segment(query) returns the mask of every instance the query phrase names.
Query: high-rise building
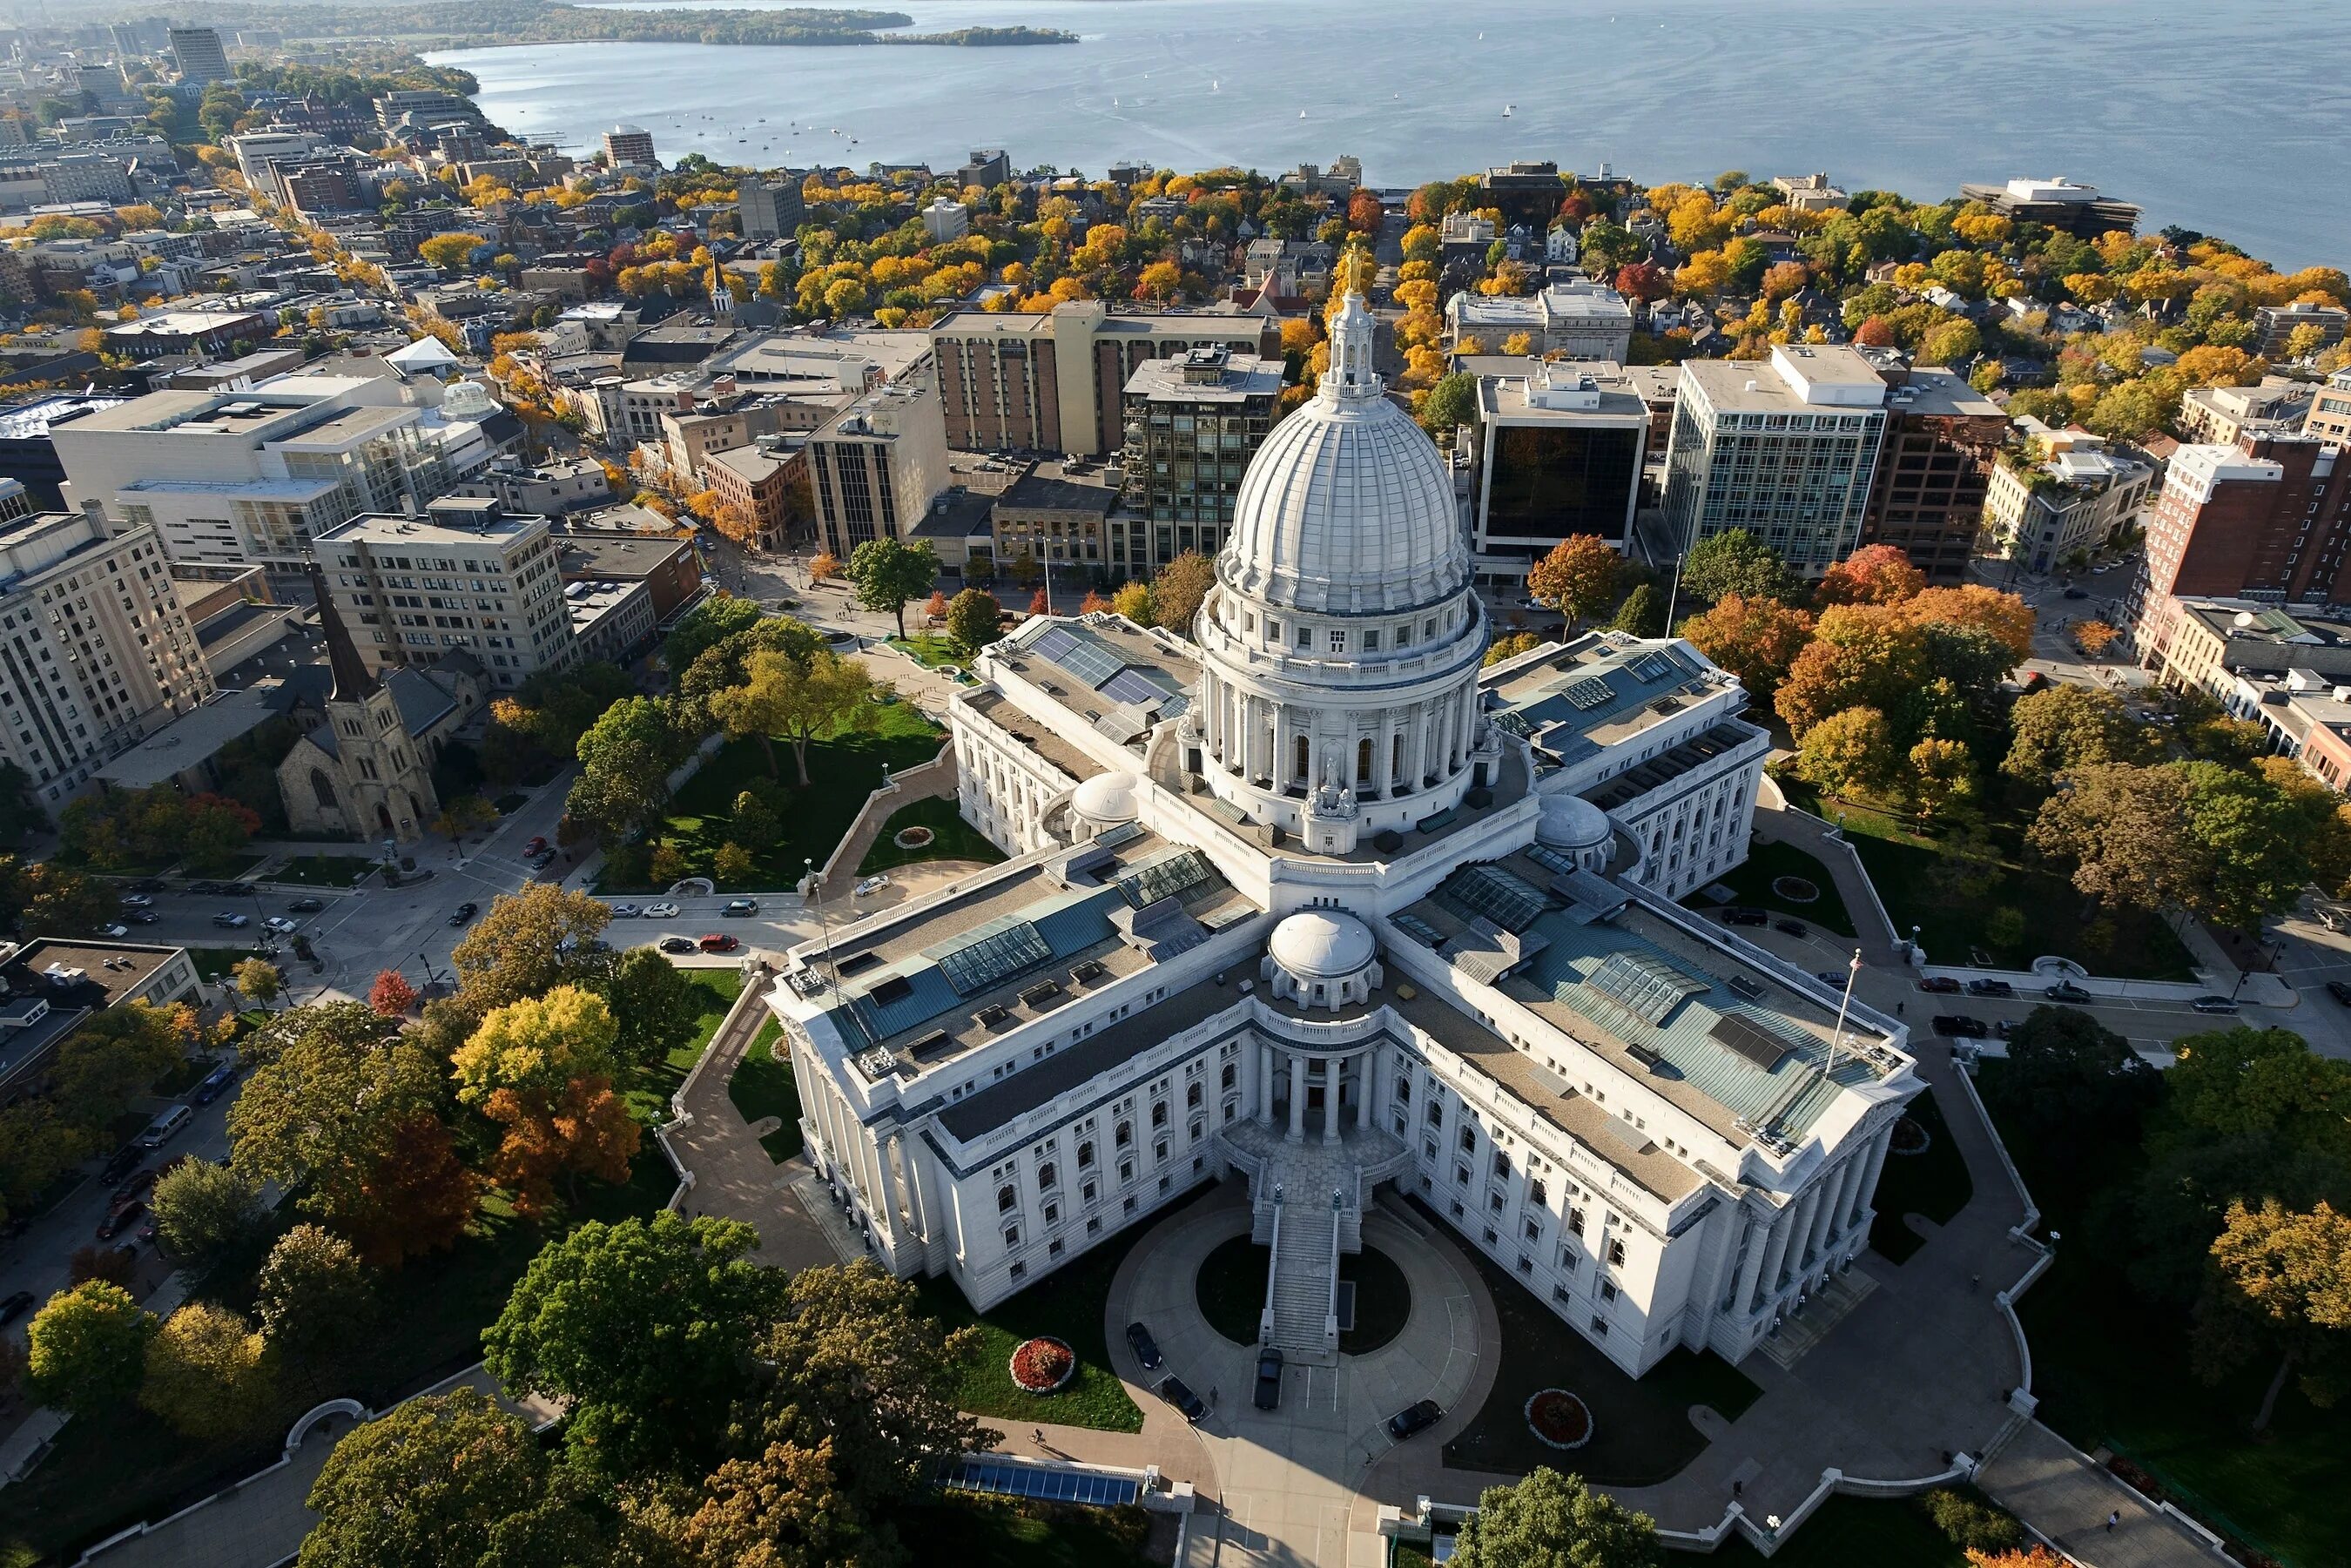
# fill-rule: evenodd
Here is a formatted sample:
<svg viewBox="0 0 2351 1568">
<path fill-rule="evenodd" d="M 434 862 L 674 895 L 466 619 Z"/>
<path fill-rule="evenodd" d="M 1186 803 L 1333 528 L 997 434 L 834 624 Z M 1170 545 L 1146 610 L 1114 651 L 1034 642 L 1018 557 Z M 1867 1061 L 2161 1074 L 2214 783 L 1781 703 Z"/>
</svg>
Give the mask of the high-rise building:
<svg viewBox="0 0 2351 1568">
<path fill-rule="evenodd" d="M 1685 361 L 1667 456 L 1665 554 L 1669 559 L 1719 533 L 1743 528 L 1773 549 L 1792 570 L 1812 577 L 1850 554 L 1858 542 L 1886 421 L 1887 387 L 1870 361 L 1850 346 L 1775 345 L 1768 361 Z"/>
<path fill-rule="evenodd" d="M 218 30 L 208 27 L 173 27 L 169 30 L 169 45 L 183 80 L 203 85 L 233 79 L 233 76 Z"/>
<path fill-rule="evenodd" d="M 2305 351 L 2313 354 L 2343 341 L 2351 321 L 2351 312 L 2341 306 L 2298 301 L 2283 305 L 2260 307 L 2255 313 L 2259 340 L 2252 351 L 2273 361 L 2283 361 L 2293 355 L 2292 340 L 2301 328 L 2314 328 L 2314 346 Z"/>
<path fill-rule="evenodd" d="M 614 168 L 629 167 L 653 169 L 659 167 L 652 134 L 642 127 L 623 122 L 615 125 L 602 135 L 602 145 L 608 162 Z"/>
<path fill-rule="evenodd" d="M 948 444 L 935 393 L 922 371 L 874 389 L 811 433 L 803 448 L 814 495 L 818 540 L 823 549 L 845 563 L 859 544 L 880 538 L 906 539 L 949 483 Z"/>
<path fill-rule="evenodd" d="M 788 174 L 776 182 L 747 177 L 738 187 L 738 207 L 743 235 L 747 240 L 768 240 L 792 235 L 806 217 L 801 181 Z"/>
<path fill-rule="evenodd" d="M 507 515 L 494 499 L 450 497 L 429 504 L 423 516 L 372 515 L 357 517 L 319 538 L 316 554 L 367 673 L 381 677 L 390 669 L 430 667 L 446 654 L 463 653 L 480 664 L 493 688 L 509 689 L 540 670 L 567 668 L 580 657 L 547 518 Z"/>
<path fill-rule="evenodd" d="M 1179 355 L 1194 348 L 1222 345 L 1236 353 L 1278 358 L 1280 352 L 1278 324 L 1236 311 L 1113 313 L 1102 301 L 1067 301 L 1043 316 L 956 309 L 929 328 L 949 444 L 959 450 L 1029 450 L 1093 456 L 1116 449 L 1124 430 L 1123 391 L 1138 365 L 1151 359 Z"/>
<path fill-rule="evenodd" d="M 2307 435 L 2249 432 L 2235 445 L 2189 444 L 2174 453 L 2147 516 L 2144 588 L 2152 595 L 2238 597 L 2283 603 L 2344 603 L 2351 597 L 2351 458 Z"/>
<path fill-rule="evenodd" d="M 110 530 L 103 521 L 77 511 L 18 516 L 0 525 L 0 757 L 23 768 L 47 802 L 57 802 L 78 792 L 99 767 L 204 701 L 214 686 L 152 526 Z"/>
<path fill-rule="evenodd" d="M 1885 436 L 1861 535 L 1862 544 L 1881 543 L 1899 548 L 1932 584 L 1959 585 L 1980 533 L 1993 459 L 2011 434 L 2005 413 L 1949 369 L 1892 366 L 1883 372 L 1891 384 Z"/>
<path fill-rule="evenodd" d="M 1109 518 L 1108 566 L 1112 576 L 1147 576 L 1178 554 L 1192 549 L 1212 556 L 1221 548 L 1232 521 L 1235 497 L 1245 468 L 1270 429 L 1282 379 L 1283 364 L 1216 345 L 1190 350 L 1179 358 L 1150 361 L 1137 366 L 1124 387 L 1123 514 Z"/>
<path fill-rule="evenodd" d="M 1003 149 L 974 149 L 965 165 L 956 172 L 957 183 L 964 188 L 977 187 L 986 190 L 1006 183 L 1010 177 L 1008 157 Z"/>
<path fill-rule="evenodd" d="M 1613 363 L 1531 360 L 1521 374 L 1479 377 L 1479 417 L 1470 448 L 1471 538 L 1479 574 L 1489 580 L 1523 580 L 1530 566 L 1571 535 L 1596 536 L 1620 551 L 1626 550 L 1637 504 L 1651 420 L 1646 402 Z"/>
</svg>

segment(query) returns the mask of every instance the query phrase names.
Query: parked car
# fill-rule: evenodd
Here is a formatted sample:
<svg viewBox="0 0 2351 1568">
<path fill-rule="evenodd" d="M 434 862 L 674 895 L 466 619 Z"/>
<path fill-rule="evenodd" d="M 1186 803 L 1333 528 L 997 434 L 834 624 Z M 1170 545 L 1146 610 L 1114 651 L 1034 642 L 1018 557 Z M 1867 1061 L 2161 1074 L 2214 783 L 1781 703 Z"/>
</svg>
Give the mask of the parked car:
<svg viewBox="0 0 2351 1568">
<path fill-rule="evenodd" d="M 241 928 L 250 925 L 250 917 L 242 914 L 221 912 L 212 916 L 212 924 L 217 927 L 231 929 Z"/>
<path fill-rule="evenodd" d="M 23 1315 L 35 1304 L 36 1298 L 32 1292 L 20 1291 L 0 1300 L 0 1327 L 11 1323 Z"/>
<path fill-rule="evenodd" d="M 110 1157 L 101 1167 L 98 1178 L 101 1184 L 116 1182 L 135 1167 L 142 1156 L 142 1151 L 134 1144 L 125 1145 Z"/>
<path fill-rule="evenodd" d="M 100 927 L 100 935 L 110 939 L 119 939 L 126 937 L 130 935 L 129 928 L 125 925 L 118 924 L 110 924 Z"/>
<path fill-rule="evenodd" d="M 1723 911 L 1723 917 L 1726 924 L 1742 926 L 1761 926 L 1769 924 L 1769 915 L 1762 910 L 1738 906 L 1729 906 Z"/>
<path fill-rule="evenodd" d="M 700 950 L 706 953 L 725 953 L 733 951 L 741 946 L 738 939 L 729 934 L 713 933 L 701 936 L 697 944 Z"/>
<path fill-rule="evenodd" d="M 877 894 L 892 885 L 891 879 L 886 873 L 877 873 L 860 880 L 853 888 L 853 896 L 865 897 Z"/>
<path fill-rule="evenodd" d="M 670 902 L 655 902 L 645 906 L 643 913 L 645 918 L 657 919 L 675 918 L 680 913 L 679 904 Z"/>
<path fill-rule="evenodd" d="M 285 916 L 272 916 L 266 919 L 263 923 L 266 928 L 272 932 L 281 935 L 292 935 L 298 928 L 298 923 Z"/>
<path fill-rule="evenodd" d="M 1959 980 L 1953 977 L 1924 977 L 1917 982 L 1917 991 L 1928 994 L 1958 994 L 1962 988 Z"/>
<path fill-rule="evenodd" d="M 150 1152 L 158 1150 L 184 1129 L 193 1117 L 193 1109 L 183 1103 L 173 1105 L 157 1116 L 150 1125 L 135 1141 L 137 1147 Z"/>
<path fill-rule="evenodd" d="M 667 936 L 661 938 L 658 946 L 661 951 L 671 954 L 689 954 L 695 951 L 695 945 L 692 939 L 680 936 Z"/>
<path fill-rule="evenodd" d="M 2070 601 L 2084 601 L 2091 597 L 2087 590 L 2075 586 L 2069 586 L 2063 590 L 2062 598 Z"/>
<path fill-rule="evenodd" d="M 2092 993 L 2081 987 L 2071 982 L 2062 981 L 2048 988 L 2044 994 L 2049 1000 L 2070 1003 L 2087 1003 L 2094 999 Z"/>
<path fill-rule="evenodd" d="M 1401 1442 L 1435 1425 L 1442 1416 L 1442 1409 L 1434 1399 L 1422 1399 L 1389 1418 L 1385 1427 L 1395 1440 Z"/>
<path fill-rule="evenodd" d="M 143 1215 L 146 1209 L 144 1201 L 136 1198 L 112 1208 L 96 1229 L 96 1238 L 100 1240 L 110 1240 Z"/>
<path fill-rule="evenodd" d="M 1263 1347 L 1258 1356 L 1254 1399 L 1255 1407 L 1264 1411 L 1272 1411 L 1278 1408 L 1280 1403 L 1284 1360 L 1282 1353 L 1278 1348 Z"/>
<path fill-rule="evenodd" d="M 1207 1406 L 1179 1377 L 1170 1375 L 1162 1379 L 1156 1388 L 1159 1396 L 1181 1413 L 1187 1421 L 1196 1425 L 1208 1415 Z"/>
<path fill-rule="evenodd" d="M 1809 929 L 1804 922 L 1792 918 L 1783 918 L 1773 922 L 1773 928 L 1782 933 L 1794 937 L 1806 937 L 1809 934 Z"/>
<path fill-rule="evenodd" d="M 316 913 L 323 910 L 325 906 L 324 901 L 319 897 L 307 895 L 290 902 L 287 906 L 288 912 L 299 914 Z"/>
<path fill-rule="evenodd" d="M 163 891 L 166 885 L 163 878 L 150 876 L 137 879 L 127 883 L 128 890 L 135 893 L 152 894 Z"/>
<path fill-rule="evenodd" d="M 526 856 L 537 855 L 549 848 L 549 841 L 544 835 L 534 835 L 525 845 L 522 853 Z"/>
<path fill-rule="evenodd" d="M 643 912 L 640 906 L 632 903 L 622 902 L 614 904 L 611 907 L 611 915 L 615 918 L 635 918 L 641 916 Z"/>
<path fill-rule="evenodd" d="M 1147 1372 L 1157 1371 L 1163 1364 L 1163 1358 L 1155 1340 L 1144 1324 L 1139 1321 L 1126 1325 L 1125 1337 L 1139 1364 Z"/>
<path fill-rule="evenodd" d="M 2013 998 L 2015 994 L 2012 983 L 2001 979 L 1980 977 L 1969 980 L 1966 984 L 1967 994 L 1989 998 Z"/>
<path fill-rule="evenodd" d="M 2215 994 L 2209 994 L 2194 998 L 2190 1004 L 2192 1009 L 2199 1013 L 2233 1015 L 2239 1011 L 2239 1004 L 2231 998 Z"/>
<path fill-rule="evenodd" d="M 161 916 L 152 910 L 134 911 L 127 917 L 131 925 L 150 925 L 157 923 Z"/>
<path fill-rule="evenodd" d="M 1984 1039 L 1989 1031 L 1981 1020 L 1967 1015 L 1936 1015 L 1932 1020 L 1933 1033 L 1945 1038 L 1958 1038 Z"/>
<path fill-rule="evenodd" d="M 118 1207 L 141 1197 L 152 1188 L 162 1173 L 161 1166 L 141 1169 L 133 1174 L 114 1190 L 110 1199 L 110 1207 Z"/>
<path fill-rule="evenodd" d="M 1994 1020 L 1991 1030 L 1993 1037 L 2003 1041 L 2011 1040 L 2013 1036 L 2015 1030 L 2021 1026 L 2021 1020 L 2005 1018 Z"/>
<path fill-rule="evenodd" d="M 218 1065 L 195 1086 L 192 1095 L 194 1104 L 208 1104 L 220 1096 L 235 1081 L 238 1069 L 235 1060 Z"/>
<path fill-rule="evenodd" d="M 722 915 L 732 918 L 742 918 L 756 915 L 760 908 L 756 899 L 746 898 L 729 899 L 721 911 Z"/>
<path fill-rule="evenodd" d="M 2325 988 L 2330 997 L 2339 1004 L 2351 1008 L 2351 984 L 2339 980 L 2325 982 Z"/>
<path fill-rule="evenodd" d="M 120 907 L 127 909 L 143 909 L 151 906 L 153 901 L 152 897 L 143 894 L 131 893 L 122 896 L 120 901 Z"/>
<path fill-rule="evenodd" d="M 449 916 L 447 924 L 453 927 L 460 927 L 467 924 L 478 914 L 479 906 L 475 902 L 468 901 L 460 904 Z"/>
<path fill-rule="evenodd" d="M 191 895 L 216 895 L 232 890 L 228 885 L 212 880 L 198 880 L 188 883 L 186 890 Z"/>
</svg>

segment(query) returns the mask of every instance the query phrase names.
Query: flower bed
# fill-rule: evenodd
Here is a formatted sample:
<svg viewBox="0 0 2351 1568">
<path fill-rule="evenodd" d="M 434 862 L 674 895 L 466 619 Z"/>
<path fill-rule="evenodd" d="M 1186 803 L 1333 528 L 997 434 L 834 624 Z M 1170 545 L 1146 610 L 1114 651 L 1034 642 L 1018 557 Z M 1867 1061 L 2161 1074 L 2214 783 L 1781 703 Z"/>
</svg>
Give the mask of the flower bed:
<svg viewBox="0 0 2351 1568">
<path fill-rule="evenodd" d="M 1818 886 L 1807 878 L 1791 875 L 1782 875 L 1774 878 L 1770 887 L 1776 895 L 1792 903 L 1807 904 L 1819 902 L 1821 895 Z"/>
<path fill-rule="evenodd" d="M 931 828 L 916 825 L 902 829 L 893 835 L 893 843 L 900 850 L 911 851 L 928 847 L 935 840 L 936 835 Z"/>
<path fill-rule="evenodd" d="M 1029 1339 L 1017 1347 L 1009 1360 L 1009 1374 L 1014 1384 L 1025 1392 L 1042 1395 L 1056 1392 L 1071 1381 L 1078 1366 L 1072 1348 L 1058 1338 L 1041 1336 Z"/>
<path fill-rule="evenodd" d="M 1529 1428 L 1537 1438 L 1551 1448 L 1565 1450 L 1584 1447 L 1593 1434 L 1593 1421 L 1587 1406 L 1578 1396 L 1563 1389 L 1548 1388 L 1539 1391 L 1525 1403 L 1525 1418 Z"/>
<path fill-rule="evenodd" d="M 1924 1154 L 1931 1145 L 1932 1136 L 1917 1120 L 1907 1115 L 1897 1119 L 1892 1128 L 1888 1147 L 1889 1153 L 1901 1155 L 1916 1155 Z"/>
</svg>

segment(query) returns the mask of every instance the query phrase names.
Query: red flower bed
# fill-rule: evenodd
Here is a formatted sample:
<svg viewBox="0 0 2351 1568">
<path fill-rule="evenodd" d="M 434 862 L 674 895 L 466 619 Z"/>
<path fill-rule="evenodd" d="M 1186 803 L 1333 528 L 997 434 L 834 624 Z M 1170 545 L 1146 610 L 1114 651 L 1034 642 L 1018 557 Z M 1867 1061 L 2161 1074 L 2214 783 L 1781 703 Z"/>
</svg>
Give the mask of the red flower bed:
<svg viewBox="0 0 2351 1568">
<path fill-rule="evenodd" d="M 1889 1143 L 1890 1153 L 1902 1155 L 1913 1155 L 1925 1153 L 1931 1142 L 1930 1136 L 1922 1124 L 1911 1117 L 1902 1116 L 1894 1124 Z"/>
<path fill-rule="evenodd" d="M 1540 1391 L 1526 1403 L 1525 1416 L 1531 1430 L 1544 1443 L 1558 1448 L 1573 1448 L 1582 1447 L 1592 1437 L 1593 1424 L 1589 1410 L 1579 1397 L 1562 1389 L 1550 1388 Z"/>
<path fill-rule="evenodd" d="M 1025 1391 L 1039 1394 L 1054 1392 L 1066 1384 L 1074 1374 L 1076 1363 L 1073 1352 L 1063 1341 L 1048 1337 L 1035 1337 L 1024 1343 L 1013 1353 L 1008 1368 L 1014 1383 Z"/>
</svg>

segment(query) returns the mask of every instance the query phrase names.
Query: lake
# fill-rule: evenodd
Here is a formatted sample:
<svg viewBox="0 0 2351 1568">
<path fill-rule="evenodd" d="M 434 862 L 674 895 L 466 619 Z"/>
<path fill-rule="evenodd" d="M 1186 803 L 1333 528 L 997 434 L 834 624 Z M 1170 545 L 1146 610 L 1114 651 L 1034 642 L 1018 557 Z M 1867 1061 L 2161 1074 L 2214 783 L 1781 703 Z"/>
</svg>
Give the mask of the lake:
<svg viewBox="0 0 2351 1568">
<path fill-rule="evenodd" d="M 2145 207 L 2148 229 L 2174 223 L 2222 235 L 2283 267 L 2351 263 L 2351 0 L 2319 0 L 2290 9 L 2191 0 L 1973 0 L 1962 6 L 1874 0 L 902 0 L 917 30 L 1021 23 L 1079 32 L 1077 46 L 781 47 L 581 43 L 442 52 L 430 58 L 475 73 L 485 112 L 516 134 L 588 151 L 616 120 L 645 125 L 665 161 L 696 150 L 730 164 L 919 162 L 952 168 L 971 147 L 1004 146 L 1019 168 L 1047 162 L 1095 173 L 1122 158 L 1186 170 L 1233 162 L 1270 172 L 1353 152 L 1374 185 L 1406 185 L 1531 156 L 1590 172 L 1603 162 L 1648 182 L 1706 179 L 1734 166 L 1760 176 L 1825 171 L 1840 184 L 1938 200 L 1969 181 L 2061 173 Z"/>
</svg>

